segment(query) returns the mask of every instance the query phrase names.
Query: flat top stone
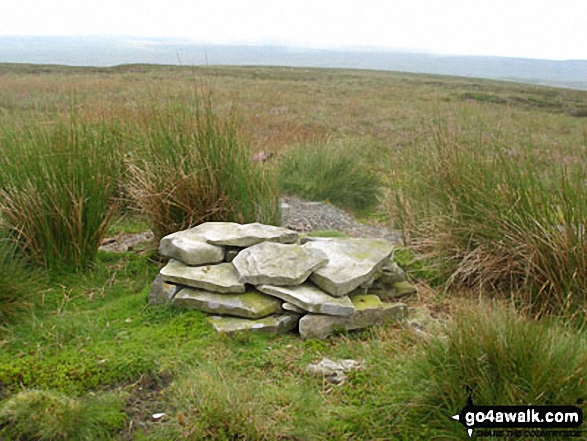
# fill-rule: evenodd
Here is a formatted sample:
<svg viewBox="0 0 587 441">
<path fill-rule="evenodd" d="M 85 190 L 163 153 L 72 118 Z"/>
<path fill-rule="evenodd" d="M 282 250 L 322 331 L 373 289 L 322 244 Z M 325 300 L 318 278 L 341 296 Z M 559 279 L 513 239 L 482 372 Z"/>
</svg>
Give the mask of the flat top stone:
<svg viewBox="0 0 587 441">
<path fill-rule="evenodd" d="M 262 292 L 274 296 L 310 312 L 332 315 L 347 316 L 354 314 L 355 308 L 347 295 L 341 298 L 335 298 L 327 294 L 311 283 L 306 283 L 296 286 L 282 286 L 260 285 L 256 288 Z"/>
<path fill-rule="evenodd" d="M 181 262 L 172 259 L 165 267 L 161 269 L 160 273 L 164 281 L 222 293 L 241 293 L 245 292 L 245 285 L 238 280 L 238 275 L 234 267 L 231 263 L 225 263 L 214 265 L 199 266 L 195 267 L 186 265 Z"/>
<path fill-rule="evenodd" d="M 319 250 L 306 249 L 299 245 L 295 244 L 288 245 L 270 242 L 264 242 L 242 250 L 232 262 L 238 273 L 241 282 L 257 285 L 263 284 L 276 285 L 296 285 L 304 282 L 313 271 L 325 265 L 328 260 L 325 254 Z"/>
<path fill-rule="evenodd" d="M 203 237 L 187 230 L 168 235 L 161 239 L 159 247 L 159 251 L 161 255 L 178 260 L 190 265 L 201 265 L 221 262 L 224 259 L 225 251 L 224 247 L 209 244 L 205 242 Z"/>
<path fill-rule="evenodd" d="M 248 247 L 266 241 L 282 243 L 295 243 L 298 238 L 298 233 L 285 228 L 257 223 L 244 224 L 240 224 L 232 222 L 206 222 L 195 227 L 175 234 L 185 235 L 185 237 L 203 240 L 212 245 L 227 246 Z"/>
<path fill-rule="evenodd" d="M 364 239 L 338 238 L 326 241 L 312 241 L 304 244 L 303 248 L 322 251 L 328 258 L 328 264 L 316 270 L 310 279 L 328 293 L 337 297 L 348 293 L 370 279 L 380 267 L 386 263 L 393 250 L 393 243 L 383 239 Z"/>
</svg>

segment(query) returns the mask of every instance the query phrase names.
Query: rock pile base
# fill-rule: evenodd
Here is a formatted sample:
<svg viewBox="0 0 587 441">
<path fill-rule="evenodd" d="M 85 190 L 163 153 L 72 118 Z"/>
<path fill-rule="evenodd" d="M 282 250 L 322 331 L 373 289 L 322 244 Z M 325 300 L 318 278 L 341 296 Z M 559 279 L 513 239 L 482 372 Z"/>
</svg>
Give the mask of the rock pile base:
<svg viewBox="0 0 587 441">
<path fill-rule="evenodd" d="M 228 334 L 241 331 L 287 332 L 297 328 L 303 338 L 326 338 L 338 329 L 350 330 L 363 328 L 388 321 L 407 318 L 408 307 L 402 303 L 381 302 L 415 292 L 415 288 L 407 282 L 405 274 L 393 260 L 393 244 L 383 239 L 325 238 L 300 238 L 296 232 L 289 229 L 256 223 L 242 225 L 228 222 L 209 222 L 193 228 L 168 235 L 161 240 L 159 252 L 170 259 L 155 280 L 149 296 L 149 304 L 169 303 L 174 307 L 199 310 L 211 314 L 208 319 L 216 330 Z"/>
</svg>

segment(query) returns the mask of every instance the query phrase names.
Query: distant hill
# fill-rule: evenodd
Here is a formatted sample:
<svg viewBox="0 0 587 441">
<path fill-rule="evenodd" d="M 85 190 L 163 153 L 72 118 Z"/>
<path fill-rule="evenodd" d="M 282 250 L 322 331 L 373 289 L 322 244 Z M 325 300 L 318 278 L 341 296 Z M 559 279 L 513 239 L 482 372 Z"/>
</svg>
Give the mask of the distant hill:
<svg viewBox="0 0 587 441">
<path fill-rule="evenodd" d="M 575 60 L 561 61 L 479 56 L 441 56 L 437 55 L 364 49 L 344 50 L 316 50 L 270 46 L 243 46 L 209 45 L 187 43 L 179 39 L 118 37 L 12 37 L 0 36 L 0 62 L 17 63 L 57 64 L 79 66 L 112 66 L 121 64 L 136 63 L 199 65 L 252 65 L 355 68 L 437 74 L 506 80 L 587 90 L 587 60 Z"/>
</svg>

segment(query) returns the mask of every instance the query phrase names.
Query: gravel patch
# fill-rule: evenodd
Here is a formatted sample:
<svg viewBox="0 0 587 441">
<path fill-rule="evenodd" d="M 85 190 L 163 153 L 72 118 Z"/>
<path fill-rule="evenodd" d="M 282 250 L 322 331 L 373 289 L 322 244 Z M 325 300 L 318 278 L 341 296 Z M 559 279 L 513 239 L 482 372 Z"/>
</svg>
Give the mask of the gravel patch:
<svg viewBox="0 0 587 441">
<path fill-rule="evenodd" d="M 344 211 L 327 203 L 308 201 L 301 199 L 291 197 L 281 198 L 282 226 L 296 231 L 306 233 L 318 230 L 336 230 L 344 233 L 351 237 L 382 238 L 386 239 L 397 245 L 402 243 L 400 233 L 383 225 L 368 225 L 357 222 L 350 215 Z"/>
</svg>

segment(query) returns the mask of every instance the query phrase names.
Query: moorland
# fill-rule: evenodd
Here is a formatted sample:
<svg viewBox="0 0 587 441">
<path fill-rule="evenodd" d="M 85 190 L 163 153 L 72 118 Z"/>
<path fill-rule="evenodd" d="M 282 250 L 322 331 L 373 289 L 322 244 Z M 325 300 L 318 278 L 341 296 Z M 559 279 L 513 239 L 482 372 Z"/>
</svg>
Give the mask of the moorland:
<svg viewBox="0 0 587 441">
<path fill-rule="evenodd" d="M 131 65 L 103 68 L 2 64 L 0 74 L 0 439 L 235 439 L 364 440 L 387 439 L 470 439 L 462 426 L 449 418 L 465 406 L 469 385 L 478 405 L 573 405 L 587 396 L 587 335 L 585 331 L 587 284 L 587 92 L 477 79 L 361 70 L 266 67 L 194 67 Z M 409 327 L 397 322 L 357 332 L 341 332 L 326 341 L 302 340 L 296 334 L 223 336 L 214 332 L 201 313 L 145 304 L 150 286 L 163 263 L 155 248 L 148 246 L 117 254 L 97 251 L 103 237 L 151 229 L 157 237 L 208 220 L 279 223 L 280 194 L 333 203 L 362 222 L 382 224 L 401 231 L 403 242 L 394 255 L 418 289 L 417 296 L 405 300 L 411 307 L 424 305 L 446 326 L 429 339 L 419 339 Z M 306 365 L 323 357 L 363 360 L 367 368 L 353 372 L 340 387 L 305 374 Z M 249 154 L 260 151 L 276 153 L 266 164 L 251 163 Z"/>
</svg>

